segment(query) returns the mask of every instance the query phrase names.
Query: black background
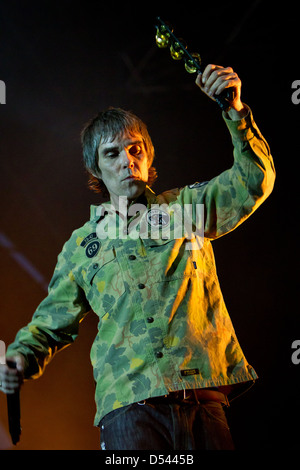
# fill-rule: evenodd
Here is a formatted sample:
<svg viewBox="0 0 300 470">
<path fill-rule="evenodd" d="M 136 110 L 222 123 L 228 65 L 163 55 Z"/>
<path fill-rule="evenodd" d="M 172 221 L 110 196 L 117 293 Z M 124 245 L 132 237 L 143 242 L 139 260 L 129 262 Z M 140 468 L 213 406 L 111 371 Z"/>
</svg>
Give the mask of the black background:
<svg viewBox="0 0 300 470">
<path fill-rule="evenodd" d="M 85 122 L 99 111 L 111 105 L 131 109 L 147 123 L 156 151 L 155 163 L 160 177 L 152 188 L 157 192 L 211 178 L 232 165 L 232 145 L 218 106 L 200 92 L 194 83 L 195 76 L 187 74 L 182 63 L 173 61 L 168 51 L 156 48 L 154 27 L 156 15 L 172 23 L 176 34 L 186 40 L 190 51 L 200 51 L 203 62 L 233 67 L 242 79 L 242 99 L 251 107 L 256 121 L 271 147 L 277 173 L 275 188 L 271 196 L 248 221 L 235 231 L 213 243 L 221 286 L 237 335 L 248 360 L 255 368 L 260 378 L 250 391 L 232 403 L 227 414 L 237 449 L 296 449 L 300 417 L 299 394 L 299 366 L 292 363 L 292 341 L 299 339 L 298 274 L 298 199 L 299 121 L 300 106 L 291 103 L 292 82 L 300 78 L 297 39 L 299 20 L 295 2 L 213 2 L 204 5 L 200 2 L 130 2 L 16 1 L 0 1 L 0 79 L 6 83 L 6 104 L 0 107 L 1 228 L 1 257 L 0 338 L 9 345 L 18 329 L 29 321 L 38 303 L 44 298 L 59 252 L 72 231 L 83 224 L 89 216 L 89 205 L 102 200 L 89 191 L 81 157 L 80 132 Z M 23 434 L 18 449 L 99 449 L 99 433 L 92 425 L 95 410 L 92 372 L 89 360 L 89 351 L 96 332 L 97 318 L 91 313 L 81 326 L 81 334 L 73 346 L 57 356 L 39 380 L 27 382 L 21 393 Z M 5 395 L 0 396 L 0 448 L 9 448 Z M 16 252 L 21 254 L 40 273 L 40 279 L 30 273 Z M 3 234 L 11 244 L 5 246 Z"/>
</svg>

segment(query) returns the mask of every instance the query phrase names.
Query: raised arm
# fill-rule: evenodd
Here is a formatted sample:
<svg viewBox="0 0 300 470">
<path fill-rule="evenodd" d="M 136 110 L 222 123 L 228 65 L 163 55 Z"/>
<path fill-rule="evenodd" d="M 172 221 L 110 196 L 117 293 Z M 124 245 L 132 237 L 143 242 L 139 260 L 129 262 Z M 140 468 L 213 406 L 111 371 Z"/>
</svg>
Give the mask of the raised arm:
<svg viewBox="0 0 300 470">
<path fill-rule="evenodd" d="M 202 75 L 197 75 L 196 84 L 211 98 L 228 87 L 234 88 L 234 96 L 231 109 L 228 113 L 223 112 L 223 118 L 230 132 L 234 149 L 234 162 L 232 167 L 206 183 L 187 186 L 180 192 L 181 203 L 204 204 L 204 236 L 212 239 L 222 236 L 235 228 L 257 209 L 272 191 L 275 179 L 275 169 L 269 147 L 254 121 L 250 108 L 241 101 L 241 81 L 235 72 L 231 69 L 213 65 L 208 65 Z"/>
</svg>

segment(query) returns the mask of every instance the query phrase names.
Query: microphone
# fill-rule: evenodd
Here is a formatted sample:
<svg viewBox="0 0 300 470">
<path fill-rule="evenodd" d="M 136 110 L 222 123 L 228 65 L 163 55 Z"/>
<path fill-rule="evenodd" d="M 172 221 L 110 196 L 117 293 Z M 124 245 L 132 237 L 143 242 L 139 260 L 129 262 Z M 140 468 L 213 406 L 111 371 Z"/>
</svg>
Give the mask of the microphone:
<svg viewBox="0 0 300 470">
<path fill-rule="evenodd" d="M 7 402 L 8 418 L 9 430 L 13 444 L 15 445 L 19 442 L 21 433 L 20 414 L 20 393 L 19 389 L 12 394 L 7 394 Z M 9 360 L 7 360 L 7 364 L 9 368 L 16 369 L 16 362 Z"/>
</svg>

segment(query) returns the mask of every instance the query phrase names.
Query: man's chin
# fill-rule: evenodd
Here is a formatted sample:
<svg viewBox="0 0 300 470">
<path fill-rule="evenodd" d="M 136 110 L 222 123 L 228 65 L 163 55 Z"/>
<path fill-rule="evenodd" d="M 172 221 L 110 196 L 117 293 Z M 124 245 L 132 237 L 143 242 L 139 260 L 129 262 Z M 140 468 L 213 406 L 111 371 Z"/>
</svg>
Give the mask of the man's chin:
<svg viewBox="0 0 300 470">
<path fill-rule="evenodd" d="M 123 195 L 132 200 L 140 196 L 145 190 L 146 186 L 146 182 L 145 182 L 141 180 L 133 179 L 135 180 L 129 180 L 129 181 L 124 189 L 124 193 Z"/>
</svg>

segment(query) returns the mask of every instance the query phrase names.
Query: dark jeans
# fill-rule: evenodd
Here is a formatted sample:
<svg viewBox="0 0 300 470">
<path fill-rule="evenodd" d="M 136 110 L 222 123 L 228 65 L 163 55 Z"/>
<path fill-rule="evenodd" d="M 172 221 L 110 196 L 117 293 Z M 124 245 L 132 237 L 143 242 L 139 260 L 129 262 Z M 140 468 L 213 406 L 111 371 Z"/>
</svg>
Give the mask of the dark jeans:
<svg viewBox="0 0 300 470">
<path fill-rule="evenodd" d="M 100 421 L 100 438 L 102 450 L 235 450 L 225 414 L 221 404 L 213 401 L 199 403 L 191 402 L 170 402 L 151 399 L 144 404 L 135 403 L 118 409 L 111 412 Z"/>
</svg>

